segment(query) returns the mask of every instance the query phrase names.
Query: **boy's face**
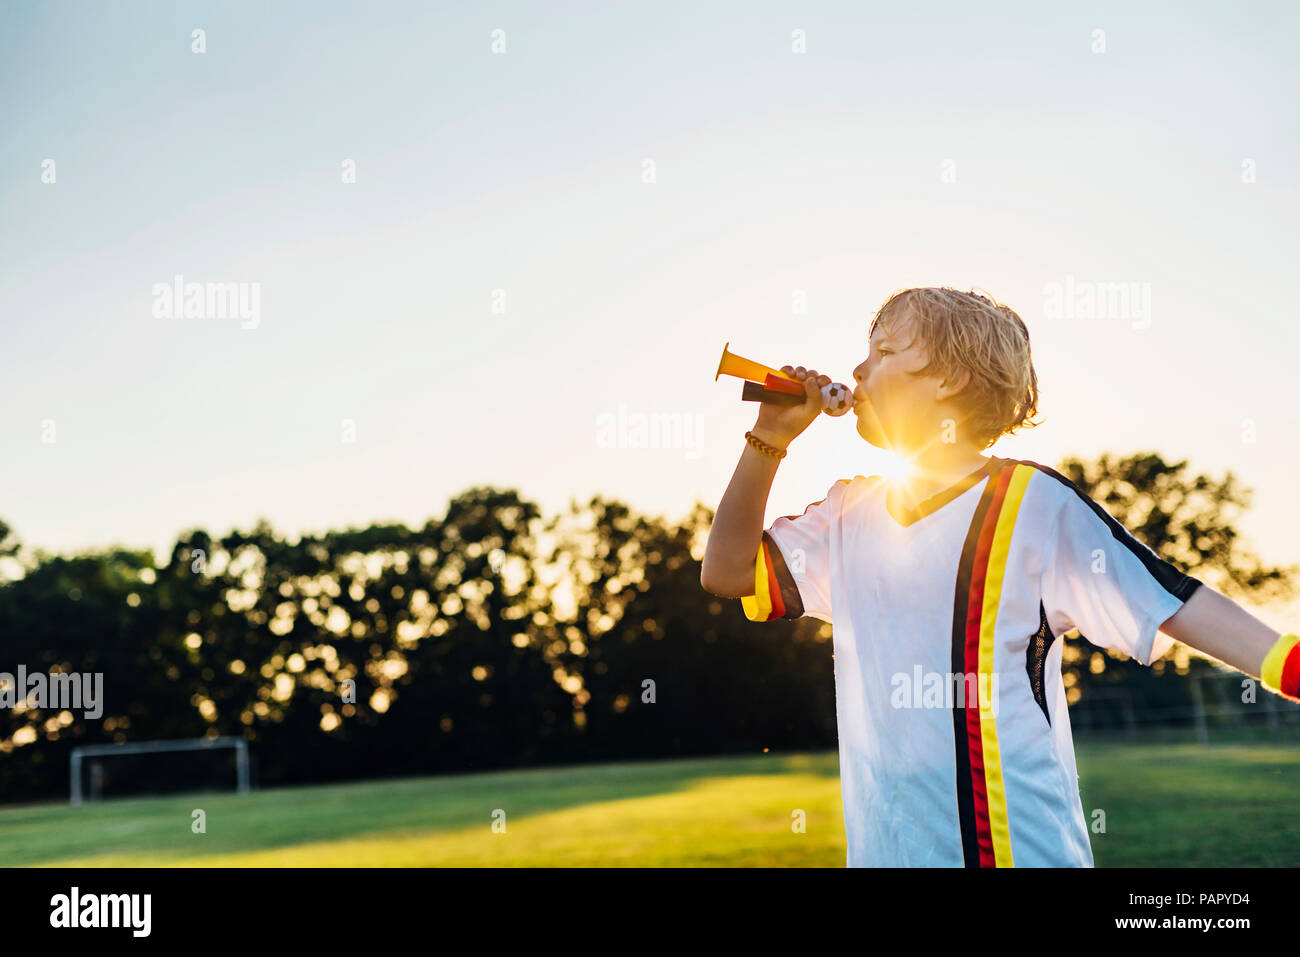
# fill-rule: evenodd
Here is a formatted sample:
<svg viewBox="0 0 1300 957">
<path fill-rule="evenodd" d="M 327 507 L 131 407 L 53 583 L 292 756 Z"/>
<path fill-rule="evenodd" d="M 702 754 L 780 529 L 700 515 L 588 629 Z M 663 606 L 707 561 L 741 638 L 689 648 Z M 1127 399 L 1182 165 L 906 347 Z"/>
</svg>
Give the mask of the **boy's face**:
<svg viewBox="0 0 1300 957">
<path fill-rule="evenodd" d="M 872 445 L 901 454 L 914 453 L 934 442 L 943 419 L 953 415 L 946 399 L 948 392 L 937 377 L 913 375 L 927 364 L 928 358 L 924 344 L 916 333 L 910 314 L 900 313 L 887 322 L 878 322 L 870 340 L 868 358 L 855 369 L 854 409 L 858 433 Z"/>
</svg>

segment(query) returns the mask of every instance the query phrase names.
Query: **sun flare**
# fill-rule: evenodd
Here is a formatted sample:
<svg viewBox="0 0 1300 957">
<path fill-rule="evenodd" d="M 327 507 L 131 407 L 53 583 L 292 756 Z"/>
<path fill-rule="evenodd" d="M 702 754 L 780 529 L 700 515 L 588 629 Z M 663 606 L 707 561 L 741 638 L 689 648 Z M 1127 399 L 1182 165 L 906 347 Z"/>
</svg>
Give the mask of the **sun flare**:
<svg viewBox="0 0 1300 957">
<path fill-rule="evenodd" d="M 915 474 L 915 470 L 911 463 L 902 457 L 892 452 L 887 452 L 880 466 L 880 474 L 888 480 L 894 483 L 905 483 Z"/>
</svg>

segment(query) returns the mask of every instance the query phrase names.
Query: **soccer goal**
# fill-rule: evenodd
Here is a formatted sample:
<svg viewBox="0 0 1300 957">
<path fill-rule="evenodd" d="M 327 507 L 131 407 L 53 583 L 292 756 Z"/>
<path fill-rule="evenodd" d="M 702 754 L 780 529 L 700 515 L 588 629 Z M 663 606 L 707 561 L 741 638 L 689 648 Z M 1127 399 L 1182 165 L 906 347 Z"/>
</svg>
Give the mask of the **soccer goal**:
<svg viewBox="0 0 1300 957">
<path fill-rule="evenodd" d="M 102 794 L 107 759 L 112 759 L 114 764 L 121 764 L 117 759 L 130 756 L 151 755 L 179 752 L 202 752 L 228 748 L 234 751 L 236 792 L 242 794 L 250 793 L 250 767 L 248 743 L 245 739 L 231 736 L 222 737 L 121 743 L 78 746 L 72 750 L 70 757 L 70 804 L 77 807 L 83 803 L 83 770 L 89 769 L 89 794 L 92 799 L 98 799 Z"/>
</svg>

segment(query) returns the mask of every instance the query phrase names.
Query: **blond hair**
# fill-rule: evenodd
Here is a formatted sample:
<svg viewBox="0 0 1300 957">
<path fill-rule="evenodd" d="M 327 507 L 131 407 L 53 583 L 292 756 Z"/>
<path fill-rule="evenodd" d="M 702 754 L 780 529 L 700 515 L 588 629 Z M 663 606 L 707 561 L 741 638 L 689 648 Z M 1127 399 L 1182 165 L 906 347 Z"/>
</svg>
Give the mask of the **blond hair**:
<svg viewBox="0 0 1300 957">
<path fill-rule="evenodd" d="M 949 287 L 906 288 L 889 296 L 872 321 L 869 336 L 879 323 L 889 332 L 897 321 L 910 314 L 914 321 L 914 330 L 928 350 L 928 364 L 915 375 L 932 375 L 951 382 L 962 368 L 968 371 L 971 379 L 959 395 L 968 413 L 965 427 L 982 451 L 1003 435 L 1023 426 L 1029 428 L 1042 424 L 1029 418 L 1037 412 L 1038 394 L 1037 377 L 1032 363 L 1028 329 L 1014 310 L 976 292 L 962 292 Z"/>
</svg>

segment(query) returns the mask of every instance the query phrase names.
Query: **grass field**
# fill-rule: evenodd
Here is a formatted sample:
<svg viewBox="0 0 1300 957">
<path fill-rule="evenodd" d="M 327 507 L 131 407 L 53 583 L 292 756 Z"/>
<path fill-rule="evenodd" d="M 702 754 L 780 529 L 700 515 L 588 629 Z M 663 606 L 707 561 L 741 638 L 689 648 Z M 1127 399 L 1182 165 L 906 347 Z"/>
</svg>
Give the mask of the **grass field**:
<svg viewBox="0 0 1300 957">
<path fill-rule="evenodd" d="M 624 763 L 269 790 L 243 796 L 216 794 L 111 801 L 75 808 L 57 804 L 0 808 L 0 864 L 100 866 L 843 866 L 845 851 L 836 754 L 826 753 Z M 1106 811 L 1106 833 L 1091 835 L 1097 866 L 1300 866 L 1300 749 L 1262 745 L 1141 745 L 1091 742 L 1077 747 L 1085 812 Z M 191 833 L 191 812 L 198 807 L 206 812 L 206 834 Z M 807 833 L 792 833 L 792 810 L 806 811 Z M 494 810 L 505 810 L 505 833 L 492 832 Z"/>
</svg>

